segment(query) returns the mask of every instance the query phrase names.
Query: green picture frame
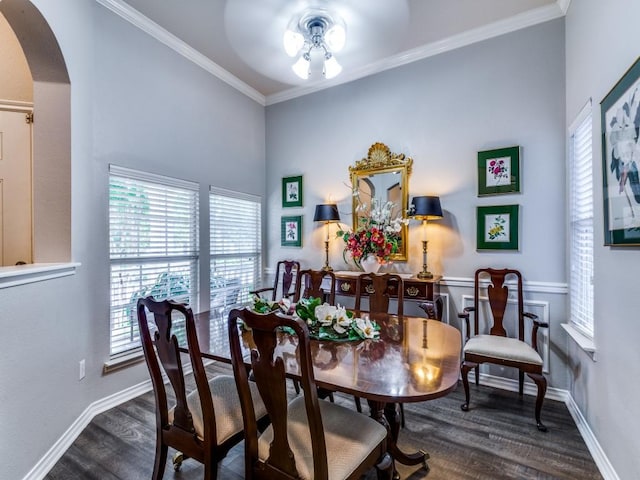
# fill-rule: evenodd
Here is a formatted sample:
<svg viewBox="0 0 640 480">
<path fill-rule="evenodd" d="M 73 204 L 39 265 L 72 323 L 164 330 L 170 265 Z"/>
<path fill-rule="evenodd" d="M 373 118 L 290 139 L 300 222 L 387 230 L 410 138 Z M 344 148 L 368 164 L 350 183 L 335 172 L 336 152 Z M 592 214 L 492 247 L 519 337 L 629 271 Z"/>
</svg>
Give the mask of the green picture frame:
<svg viewBox="0 0 640 480">
<path fill-rule="evenodd" d="M 520 146 L 509 147 L 478 152 L 478 196 L 485 196 L 520 192 Z"/>
<path fill-rule="evenodd" d="M 640 113 L 638 106 L 638 90 L 640 86 L 640 58 L 638 58 L 601 102 L 601 118 L 603 186 L 604 244 L 608 246 L 640 246 L 640 180 L 637 172 L 640 167 L 633 154 L 640 137 L 637 124 Z"/>
<path fill-rule="evenodd" d="M 519 205 L 503 205 L 499 206 L 477 206 L 477 250 L 519 250 Z"/>
<path fill-rule="evenodd" d="M 281 219 L 281 246 L 286 247 L 302 247 L 302 216 L 283 216 Z"/>
<path fill-rule="evenodd" d="M 293 207 L 303 207 L 303 176 L 282 177 L 282 208 Z"/>
</svg>

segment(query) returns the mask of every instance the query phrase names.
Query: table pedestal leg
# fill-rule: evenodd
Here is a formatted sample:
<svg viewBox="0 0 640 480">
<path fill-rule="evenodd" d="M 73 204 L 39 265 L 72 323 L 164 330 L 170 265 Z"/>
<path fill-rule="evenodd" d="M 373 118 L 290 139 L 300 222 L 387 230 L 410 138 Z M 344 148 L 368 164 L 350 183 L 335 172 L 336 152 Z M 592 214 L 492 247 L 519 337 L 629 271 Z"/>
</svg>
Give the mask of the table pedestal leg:
<svg viewBox="0 0 640 480">
<path fill-rule="evenodd" d="M 422 464 L 428 472 L 429 467 L 426 461 L 430 457 L 427 453 L 421 450 L 417 452 L 408 454 L 399 449 L 397 443 L 400 427 L 400 421 L 399 404 L 395 403 L 387 403 L 368 400 L 369 408 L 370 406 L 371 417 L 386 427 L 388 432 L 387 443 L 388 450 L 393 459 L 405 465 L 413 465 Z M 398 479 L 399 477 L 394 465 L 394 479 Z"/>
</svg>

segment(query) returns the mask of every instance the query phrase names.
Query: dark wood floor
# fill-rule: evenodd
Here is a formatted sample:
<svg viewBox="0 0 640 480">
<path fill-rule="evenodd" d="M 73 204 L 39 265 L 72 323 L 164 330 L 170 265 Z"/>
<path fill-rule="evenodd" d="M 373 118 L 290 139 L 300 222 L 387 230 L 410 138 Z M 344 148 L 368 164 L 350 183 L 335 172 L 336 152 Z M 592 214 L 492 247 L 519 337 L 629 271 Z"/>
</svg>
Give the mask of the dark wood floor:
<svg viewBox="0 0 640 480">
<path fill-rule="evenodd" d="M 399 443 L 406 451 L 424 449 L 431 454 L 429 475 L 422 468 L 397 465 L 402 479 L 456 480 L 461 479 L 487 480 L 506 479 L 550 479 L 585 480 L 602 478 L 565 405 L 561 402 L 546 400 L 543 410 L 543 420 L 550 430 L 546 434 L 537 431 L 533 417 L 534 398 L 526 395 L 521 401 L 516 393 L 484 387 L 472 387 L 471 410 L 465 413 L 460 410 L 464 390 L 460 384 L 458 389 L 445 398 L 405 406 L 406 427 L 401 430 Z M 155 426 L 153 394 L 150 392 L 95 417 L 47 476 L 47 480 L 72 480 L 77 479 L 122 480 L 150 479 L 154 458 Z M 242 443 L 230 452 L 220 467 L 218 478 L 226 480 L 243 479 Z M 202 479 L 203 468 L 196 462 L 188 459 L 176 474 L 168 464 L 164 478 L 178 480 Z M 210 365 L 207 370 L 212 374 L 229 371 L 225 365 Z M 353 398 L 337 396 L 336 401 L 354 408 Z M 375 479 L 375 473 L 371 473 L 366 479 Z"/>
</svg>

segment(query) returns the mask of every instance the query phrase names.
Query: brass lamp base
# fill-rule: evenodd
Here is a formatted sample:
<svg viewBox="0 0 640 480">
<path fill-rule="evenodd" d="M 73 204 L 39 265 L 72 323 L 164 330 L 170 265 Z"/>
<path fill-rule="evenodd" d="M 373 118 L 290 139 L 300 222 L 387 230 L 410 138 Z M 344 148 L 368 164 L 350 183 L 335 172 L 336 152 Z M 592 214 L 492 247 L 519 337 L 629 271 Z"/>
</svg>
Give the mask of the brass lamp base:
<svg viewBox="0 0 640 480">
<path fill-rule="evenodd" d="M 428 241 L 424 240 L 422 241 L 423 247 L 423 267 L 422 271 L 417 274 L 417 278 L 422 279 L 428 279 L 433 278 L 433 274 L 427 270 L 427 242 Z"/>
<path fill-rule="evenodd" d="M 333 269 L 329 264 L 329 241 L 328 239 L 324 241 L 325 245 L 325 264 L 322 268 L 321 270 L 326 272 L 331 271 L 333 271 Z"/>
</svg>

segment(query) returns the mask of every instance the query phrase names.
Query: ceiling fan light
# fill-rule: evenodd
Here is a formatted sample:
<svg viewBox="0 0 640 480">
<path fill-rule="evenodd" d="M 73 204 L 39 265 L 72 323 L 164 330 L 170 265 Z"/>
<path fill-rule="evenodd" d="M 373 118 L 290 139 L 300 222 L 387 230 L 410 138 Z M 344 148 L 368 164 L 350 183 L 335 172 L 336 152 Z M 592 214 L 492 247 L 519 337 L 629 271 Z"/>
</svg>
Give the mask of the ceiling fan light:
<svg viewBox="0 0 640 480">
<path fill-rule="evenodd" d="M 303 35 L 297 32 L 290 30 L 286 30 L 283 37 L 283 43 L 286 54 L 291 57 L 295 57 L 303 46 L 304 44 L 304 39 Z"/>
<path fill-rule="evenodd" d="M 333 78 L 338 75 L 342 71 L 342 67 L 336 60 L 335 56 L 332 55 L 325 59 L 324 64 L 323 73 L 325 78 L 329 79 Z"/>
<path fill-rule="evenodd" d="M 324 38 L 325 42 L 329 48 L 333 52 L 337 52 L 341 50 L 344 46 L 346 41 L 346 33 L 345 28 L 338 24 L 335 24 L 326 32 Z"/>
<path fill-rule="evenodd" d="M 293 66 L 292 64 L 292 69 L 296 75 L 302 79 L 308 79 L 309 75 L 310 65 L 310 58 L 306 55 L 301 55 L 297 62 Z"/>
</svg>

